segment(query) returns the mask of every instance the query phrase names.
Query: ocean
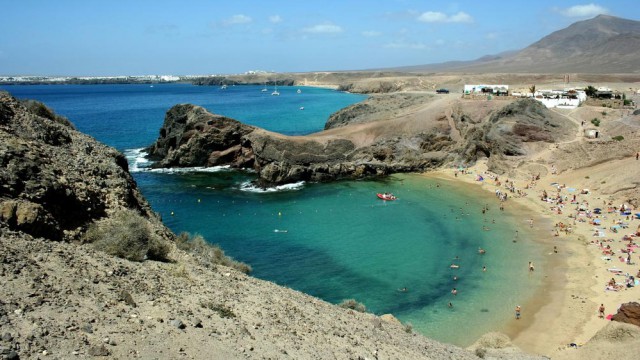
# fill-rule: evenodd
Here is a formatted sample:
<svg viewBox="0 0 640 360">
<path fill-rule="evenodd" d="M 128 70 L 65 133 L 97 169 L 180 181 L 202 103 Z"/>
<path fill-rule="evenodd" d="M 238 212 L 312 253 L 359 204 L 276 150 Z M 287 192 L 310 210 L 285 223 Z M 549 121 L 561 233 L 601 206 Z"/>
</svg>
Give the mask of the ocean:
<svg viewBox="0 0 640 360">
<path fill-rule="evenodd" d="M 186 84 L 156 84 L 150 85 L 44 85 L 0 87 L 16 97 L 40 100 L 58 113 L 67 117 L 82 131 L 126 154 L 133 174 L 144 196 L 173 231 L 201 234 L 209 241 L 220 245 L 228 255 L 253 266 L 253 276 L 304 292 L 333 303 L 353 298 L 375 314 L 392 314 L 415 330 L 437 340 L 466 346 L 485 332 L 501 329 L 513 316 L 513 308 L 531 301 L 542 284 L 541 279 L 528 273 L 527 262 L 544 262 L 544 248 L 533 240 L 525 221 L 518 214 L 499 211 L 495 197 L 473 185 L 445 181 L 419 174 L 394 175 L 383 179 L 321 183 L 300 183 L 266 190 L 252 187 L 253 173 L 220 168 L 197 171 L 147 171 L 140 150 L 151 144 L 157 136 L 167 110 L 177 103 L 191 103 L 203 106 L 212 112 L 289 135 L 301 135 L 321 131 L 330 113 L 362 100 L 365 96 L 312 87 L 279 87 L 280 96 L 272 96 L 259 86 L 199 87 Z M 393 192 L 399 199 L 383 202 L 374 195 L 379 192 Z M 478 253 L 479 248 L 487 250 L 483 256 Z M 460 266 L 456 270 L 449 267 L 453 263 Z"/>
</svg>

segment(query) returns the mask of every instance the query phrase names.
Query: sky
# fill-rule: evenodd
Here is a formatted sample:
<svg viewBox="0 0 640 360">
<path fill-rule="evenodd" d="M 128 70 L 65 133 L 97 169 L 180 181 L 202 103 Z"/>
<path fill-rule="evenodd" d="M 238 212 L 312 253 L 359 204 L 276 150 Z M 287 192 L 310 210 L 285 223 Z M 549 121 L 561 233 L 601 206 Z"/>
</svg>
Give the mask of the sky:
<svg viewBox="0 0 640 360">
<path fill-rule="evenodd" d="M 2 0 L 0 27 L 0 75 L 74 76 L 235 74 L 253 70 L 288 72 L 359 70 L 427 64 L 456 60 L 472 60 L 480 57 L 524 48 L 545 36 L 576 22 L 604 14 L 640 21 L 640 8 L 636 0 L 588 2 L 582 1 L 495 1 L 339 0 L 208 0 L 129 0 Z"/>
</svg>

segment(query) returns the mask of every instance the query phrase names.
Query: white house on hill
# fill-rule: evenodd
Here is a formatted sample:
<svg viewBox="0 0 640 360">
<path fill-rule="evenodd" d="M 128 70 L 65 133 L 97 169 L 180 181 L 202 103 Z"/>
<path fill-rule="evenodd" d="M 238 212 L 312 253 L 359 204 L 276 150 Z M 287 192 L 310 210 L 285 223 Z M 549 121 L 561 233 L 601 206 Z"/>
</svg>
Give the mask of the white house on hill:
<svg viewBox="0 0 640 360">
<path fill-rule="evenodd" d="M 508 96 L 509 86 L 507 85 L 490 85 L 483 84 L 479 85 L 464 85 L 464 91 L 463 89 L 465 95 L 487 95 Z"/>
</svg>

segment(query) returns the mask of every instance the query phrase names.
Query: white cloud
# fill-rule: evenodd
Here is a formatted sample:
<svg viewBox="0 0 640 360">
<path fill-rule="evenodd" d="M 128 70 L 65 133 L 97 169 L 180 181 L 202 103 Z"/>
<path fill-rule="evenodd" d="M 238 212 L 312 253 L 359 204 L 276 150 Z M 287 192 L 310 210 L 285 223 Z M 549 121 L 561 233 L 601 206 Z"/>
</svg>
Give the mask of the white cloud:
<svg viewBox="0 0 640 360">
<path fill-rule="evenodd" d="M 366 37 L 376 37 L 382 35 L 382 33 L 378 31 L 363 31 L 361 34 Z"/>
<path fill-rule="evenodd" d="M 280 15 L 273 15 L 269 17 L 269 21 L 272 23 L 279 23 L 283 20 Z"/>
<path fill-rule="evenodd" d="M 591 3 L 591 4 L 580 5 L 576 5 L 565 9 L 561 9 L 560 12 L 563 15 L 569 17 L 592 17 L 601 14 L 608 14 L 609 10 L 599 5 Z"/>
<path fill-rule="evenodd" d="M 248 16 L 241 14 L 237 14 L 223 21 L 223 24 L 228 26 L 232 25 L 245 24 L 252 22 L 252 18 Z"/>
<path fill-rule="evenodd" d="M 427 46 L 421 43 L 414 43 L 398 42 L 394 42 L 392 43 L 388 43 L 384 45 L 385 48 L 398 49 L 413 49 L 418 50 L 427 48 Z"/>
<path fill-rule="evenodd" d="M 339 33 L 343 32 L 343 30 L 340 26 L 329 23 L 325 23 L 327 24 L 320 24 L 309 27 L 303 29 L 303 31 L 308 33 L 325 34 L 332 34 Z"/>
<path fill-rule="evenodd" d="M 444 45 L 446 43 L 443 39 L 439 39 L 435 41 L 435 44 L 438 45 Z"/>
<path fill-rule="evenodd" d="M 444 13 L 440 12 L 435 12 L 429 11 L 421 14 L 417 19 L 418 21 L 430 23 L 468 23 L 473 22 L 473 18 L 468 14 L 461 11 L 455 14 L 449 16 Z"/>
</svg>

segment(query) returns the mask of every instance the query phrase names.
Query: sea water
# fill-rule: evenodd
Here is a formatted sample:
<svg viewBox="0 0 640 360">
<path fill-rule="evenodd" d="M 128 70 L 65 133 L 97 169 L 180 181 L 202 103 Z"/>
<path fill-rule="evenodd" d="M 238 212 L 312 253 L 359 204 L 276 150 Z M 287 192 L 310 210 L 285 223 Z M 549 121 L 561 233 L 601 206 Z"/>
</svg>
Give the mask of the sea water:
<svg viewBox="0 0 640 360">
<path fill-rule="evenodd" d="M 267 191 L 250 186 L 255 174 L 220 168 L 197 172 L 171 171 L 140 171 L 140 148 L 151 144 L 156 138 L 165 113 L 172 105 L 186 102 L 201 105 L 214 112 L 285 134 L 304 134 L 321 130 L 330 113 L 364 98 L 360 95 L 340 93 L 331 90 L 305 87 L 299 95 L 294 87 L 279 88 L 281 96 L 272 96 L 255 86 L 238 86 L 225 89 L 177 84 L 159 85 L 94 85 L 5 86 L 16 97 L 38 99 L 69 119 L 81 130 L 128 154 L 139 188 L 172 231 L 201 234 L 212 243 L 220 244 L 227 254 L 253 266 L 253 275 L 336 303 L 350 298 L 363 303 L 368 311 L 378 314 L 390 313 L 428 337 L 465 346 L 483 333 L 498 329 L 513 316 L 513 307 L 527 303 L 541 283 L 541 279 L 527 272 L 528 261 L 543 262 L 542 248 L 531 241 L 524 219 L 499 210 L 495 198 L 477 189 L 479 184 L 463 185 L 417 175 L 398 175 L 376 180 L 342 181 L 325 184 L 298 183 Z M 380 192 L 392 192 L 399 198 L 394 201 L 381 201 L 374 195 Z M 479 247 L 486 250 L 485 256 L 478 253 Z M 460 266 L 456 270 L 449 267 L 453 263 Z"/>
</svg>

